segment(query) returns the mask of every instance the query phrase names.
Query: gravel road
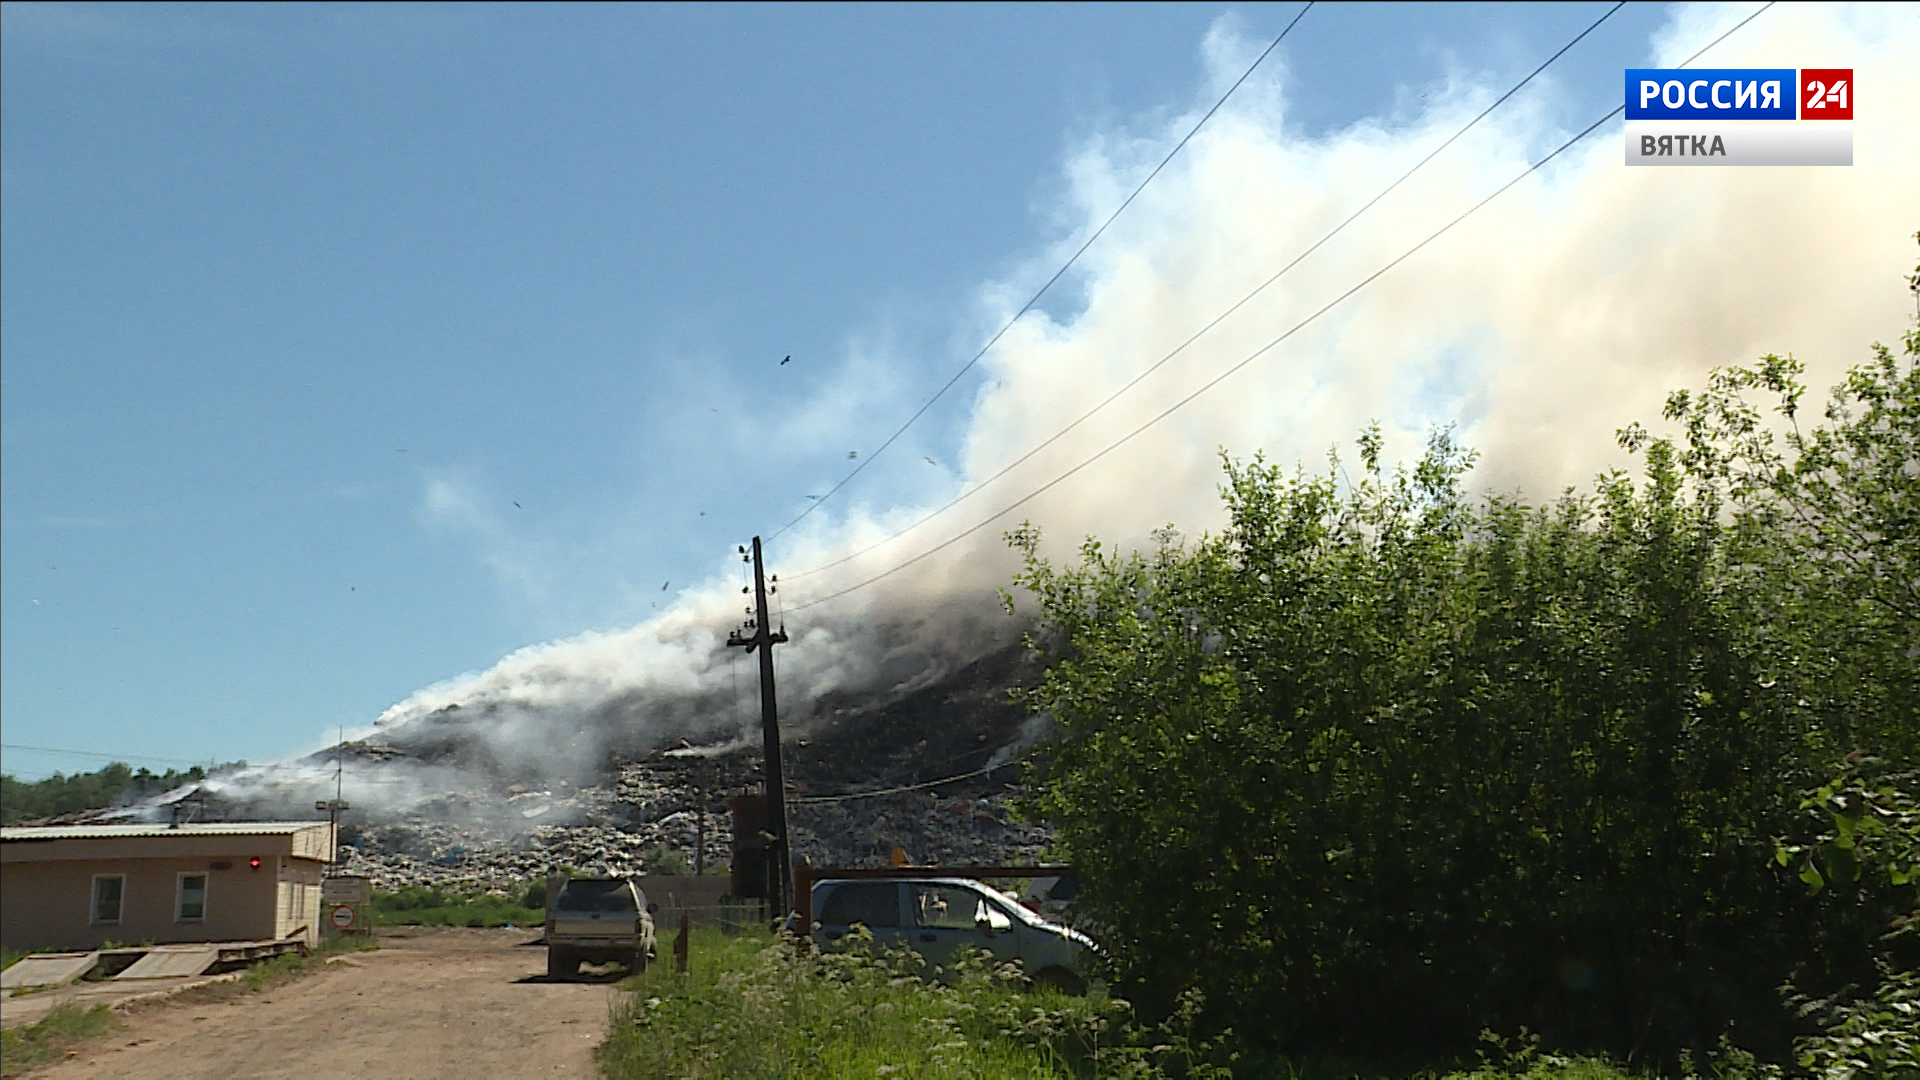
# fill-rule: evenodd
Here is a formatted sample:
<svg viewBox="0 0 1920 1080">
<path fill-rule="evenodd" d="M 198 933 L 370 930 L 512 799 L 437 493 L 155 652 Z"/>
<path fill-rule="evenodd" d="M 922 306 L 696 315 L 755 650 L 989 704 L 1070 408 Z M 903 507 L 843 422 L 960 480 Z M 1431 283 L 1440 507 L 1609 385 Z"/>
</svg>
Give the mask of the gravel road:
<svg viewBox="0 0 1920 1080">
<path fill-rule="evenodd" d="M 379 950 L 350 954 L 303 979 L 265 992 L 233 994 L 224 1000 L 194 1000 L 199 991 L 128 1015 L 121 1033 L 87 1043 L 76 1056 L 32 1075 L 59 1078 L 139 1076 L 148 1080 L 267 1077 L 352 1078 L 592 1077 L 598 1075 L 591 1052 L 605 1036 L 613 990 L 610 978 L 584 983 L 548 983 L 545 978 L 546 949 L 525 944 L 538 934 L 523 930 L 399 928 L 381 931 Z"/>
</svg>

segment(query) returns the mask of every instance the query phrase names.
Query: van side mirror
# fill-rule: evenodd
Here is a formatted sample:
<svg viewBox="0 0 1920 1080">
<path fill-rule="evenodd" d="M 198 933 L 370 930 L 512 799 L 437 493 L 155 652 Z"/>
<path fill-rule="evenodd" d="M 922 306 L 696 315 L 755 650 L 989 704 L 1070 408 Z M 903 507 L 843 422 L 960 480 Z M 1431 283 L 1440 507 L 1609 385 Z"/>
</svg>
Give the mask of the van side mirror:
<svg viewBox="0 0 1920 1080">
<path fill-rule="evenodd" d="M 646 909 L 649 914 L 657 914 L 659 910 L 659 906 L 657 902 L 650 901 L 647 905 Z"/>
<path fill-rule="evenodd" d="M 979 932 L 988 936 L 992 936 L 995 932 L 992 922 L 985 918 L 981 918 L 976 923 L 976 927 Z"/>
</svg>

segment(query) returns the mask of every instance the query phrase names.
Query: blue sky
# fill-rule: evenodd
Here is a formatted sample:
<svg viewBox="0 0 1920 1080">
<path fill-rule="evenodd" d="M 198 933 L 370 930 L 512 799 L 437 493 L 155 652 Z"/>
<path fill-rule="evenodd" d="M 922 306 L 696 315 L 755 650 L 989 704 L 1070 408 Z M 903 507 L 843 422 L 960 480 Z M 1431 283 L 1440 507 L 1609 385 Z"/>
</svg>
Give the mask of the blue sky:
<svg viewBox="0 0 1920 1080">
<path fill-rule="evenodd" d="M 1211 31 L 1262 44 L 1299 11 L 1299 4 L 1051 6 L 239 6 L 6 4 L 0 18 L 3 324 L 0 411 L 0 707 L 6 771 L 28 777 L 100 763 L 22 747 L 53 747 L 149 762 L 266 759 L 310 747 L 333 725 L 360 726 L 409 693 L 539 641 L 646 620 L 752 533 L 772 531 L 882 439 L 994 330 L 983 295 L 1001 282 L 1025 282 L 1083 223 L 1063 210 L 1077 153 L 1128 138 L 1150 139 L 1221 90 L 1202 52 Z M 1285 95 L 1287 127 L 1303 139 L 1411 113 L 1449 83 L 1504 84 L 1536 65 L 1609 5 L 1318 5 L 1251 85 Z M 1666 7 L 1629 4 L 1529 91 L 1544 126 L 1582 124 L 1619 101 L 1621 68 L 1648 63 Z M 846 501 L 885 506 L 947 484 L 969 421 L 972 382 L 935 408 Z M 1083 297 L 1070 281 L 1046 306 L 1063 319 Z"/>
</svg>

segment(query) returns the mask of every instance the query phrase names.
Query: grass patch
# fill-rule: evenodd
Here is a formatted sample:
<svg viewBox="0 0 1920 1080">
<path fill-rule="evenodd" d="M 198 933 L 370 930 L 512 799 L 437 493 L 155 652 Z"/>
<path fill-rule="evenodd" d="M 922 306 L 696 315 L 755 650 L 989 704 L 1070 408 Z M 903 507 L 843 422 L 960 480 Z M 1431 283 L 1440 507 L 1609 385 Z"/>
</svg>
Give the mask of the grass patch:
<svg viewBox="0 0 1920 1080">
<path fill-rule="evenodd" d="M 35 950 L 9 949 L 0 949 L 0 970 L 10 967 L 22 958 L 32 954 Z"/>
<path fill-rule="evenodd" d="M 250 991 L 271 989 L 293 981 L 323 966 L 331 957 L 379 948 L 372 936 L 341 936 L 322 940 L 320 945 L 305 955 L 296 952 L 283 954 L 251 965 L 245 969 L 237 983 Z"/>
<path fill-rule="evenodd" d="M 1491 1043 L 1478 1068 L 1370 1067 L 1335 1061 L 1295 1062 L 1244 1052 L 1230 1033 L 1208 1043 L 1193 1035 L 1192 1020 L 1201 1003 L 1190 996 L 1166 1024 L 1142 1024 L 1124 1001 L 1095 993 L 1080 997 L 1024 990 L 1012 968 L 996 968 L 979 958 L 961 962 L 943 986 L 925 980 L 916 957 L 797 954 L 765 933 L 730 936 L 706 928 L 692 933 L 689 975 L 676 975 L 663 947 L 662 962 L 623 983 L 607 1039 L 596 1052 L 602 1071 L 613 1080 L 840 1080 L 844 1078 L 1023 1080 L 1107 1080 L 1117 1078 L 1344 1080 L 1646 1080 L 1609 1060 L 1542 1055 L 1535 1042 Z M 1746 1071 L 1715 1069 L 1717 1080 L 1734 1080 Z"/>
<path fill-rule="evenodd" d="M 917 957 L 799 954 L 765 934 L 730 936 L 702 929 L 691 936 L 691 973 L 678 977 L 665 962 L 624 984 L 630 992 L 616 1006 L 610 1035 L 598 1052 L 603 1071 L 616 1080 L 662 1077 L 755 1080 L 759 1078 L 979 1078 L 983 1080 L 1229 1075 L 1208 1063 L 1222 1048 L 1191 1043 L 1181 1028 L 1188 1015 L 1158 1029 L 1134 1025 L 1126 1002 L 1096 994 L 1080 997 L 1023 990 L 1013 970 L 975 958 L 956 964 L 945 986 L 920 979 Z"/>
<path fill-rule="evenodd" d="M 110 1033 L 118 1028 L 118 1022 L 104 1004 L 83 1009 L 77 1006 L 65 1005 L 56 1008 L 40 1020 L 32 1024 L 0 1031 L 0 1076 L 14 1077 L 38 1065 L 64 1058 L 69 1049 L 89 1039 Z"/>
<path fill-rule="evenodd" d="M 372 923 L 385 926 L 406 925 L 490 928 L 510 926 L 536 927 L 544 924 L 544 908 L 527 906 L 521 899 L 502 896 L 449 894 L 436 889 L 420 887 L 408 887 L 393 893 L 376 892 L 372 898 Z"/>
</svg>

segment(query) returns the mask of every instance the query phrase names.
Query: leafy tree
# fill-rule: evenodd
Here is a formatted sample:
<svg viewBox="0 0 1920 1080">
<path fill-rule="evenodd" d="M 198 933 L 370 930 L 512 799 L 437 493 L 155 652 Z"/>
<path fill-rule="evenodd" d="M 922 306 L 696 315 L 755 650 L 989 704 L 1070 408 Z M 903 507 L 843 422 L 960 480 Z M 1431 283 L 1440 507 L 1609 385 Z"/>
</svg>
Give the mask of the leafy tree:
<svg viewBox="0 0 1920 1080">
<path fill-rule="evenodd" d="M 1640 480 L 1615 472 L 1546 506 L 1465 494 L 1472 457 L 1441 432 L 1411 470 L 1384 470 L 1377 430 L 1361 437 L 1362 482 L 1343 491 L 1335 475 L 1287 474 L 1261 460 L 1226 464 L 1227 531 L 1189 543 L 1168 531 L 1148 553 L 1113 553 L 1089 539 L 1074 566 L 1043 560 L 1032 527 L 1009 534 L 1027 560 L 1016 581 L 1037 606 L 1048 673 L 1024 698 L 1064 733 L 1033 760 L 1031 809 L 1054 824 L 1133 993 L 1164 1008 L 1183 987 L 1202 991 L 1217 1022 L 1295 1050 L 1460 1052 L 1481 1027 L 1542 1031 L 1557 1044 L 1672 1062 L 1681 1049 L 1711 1050 L 1721 1035 L 1780 1058 L 1796 1023 L 1773 990 L 1788 978 L 1815 995 L 1875 981 L 1871 942 L 1885 926 L 1887 898 L 1807 892 L 1775 858 L 1776 838 L 1804 834 L 1799 801 L 1849 749 L 1911 756 L 1915 735 L 1915 478 L 1920 475 L 1920 408 L 1910 335 L 1905 366 L 1881 348 L 1840 386 L 1821 426 L 1776 436 L 1742 394 L 1760 388 L 1779 394 L 1790 422 L 1800 394 L 1790 360 L 1715 374 L 1703 396 L 1675 395 L 1667 410 L 1684 432 L 1678 444 L 1623 432 L 1646 463 Z"/>
<path fill-rule="evenodd" d="M 40 781 L 23 782 L 10 775 L 0 776 L 0 810 L 7 824 L 132 804 L 205 778 L 207 770 L 199 766 L 156 774 L 144 767 L 136 770 L 122 762 L 114 762 L 96 771 L 69 775 L 58 773 Z M 244 767 L 245 761 L 216 766 L 216 770 Z"/>
</svg>

